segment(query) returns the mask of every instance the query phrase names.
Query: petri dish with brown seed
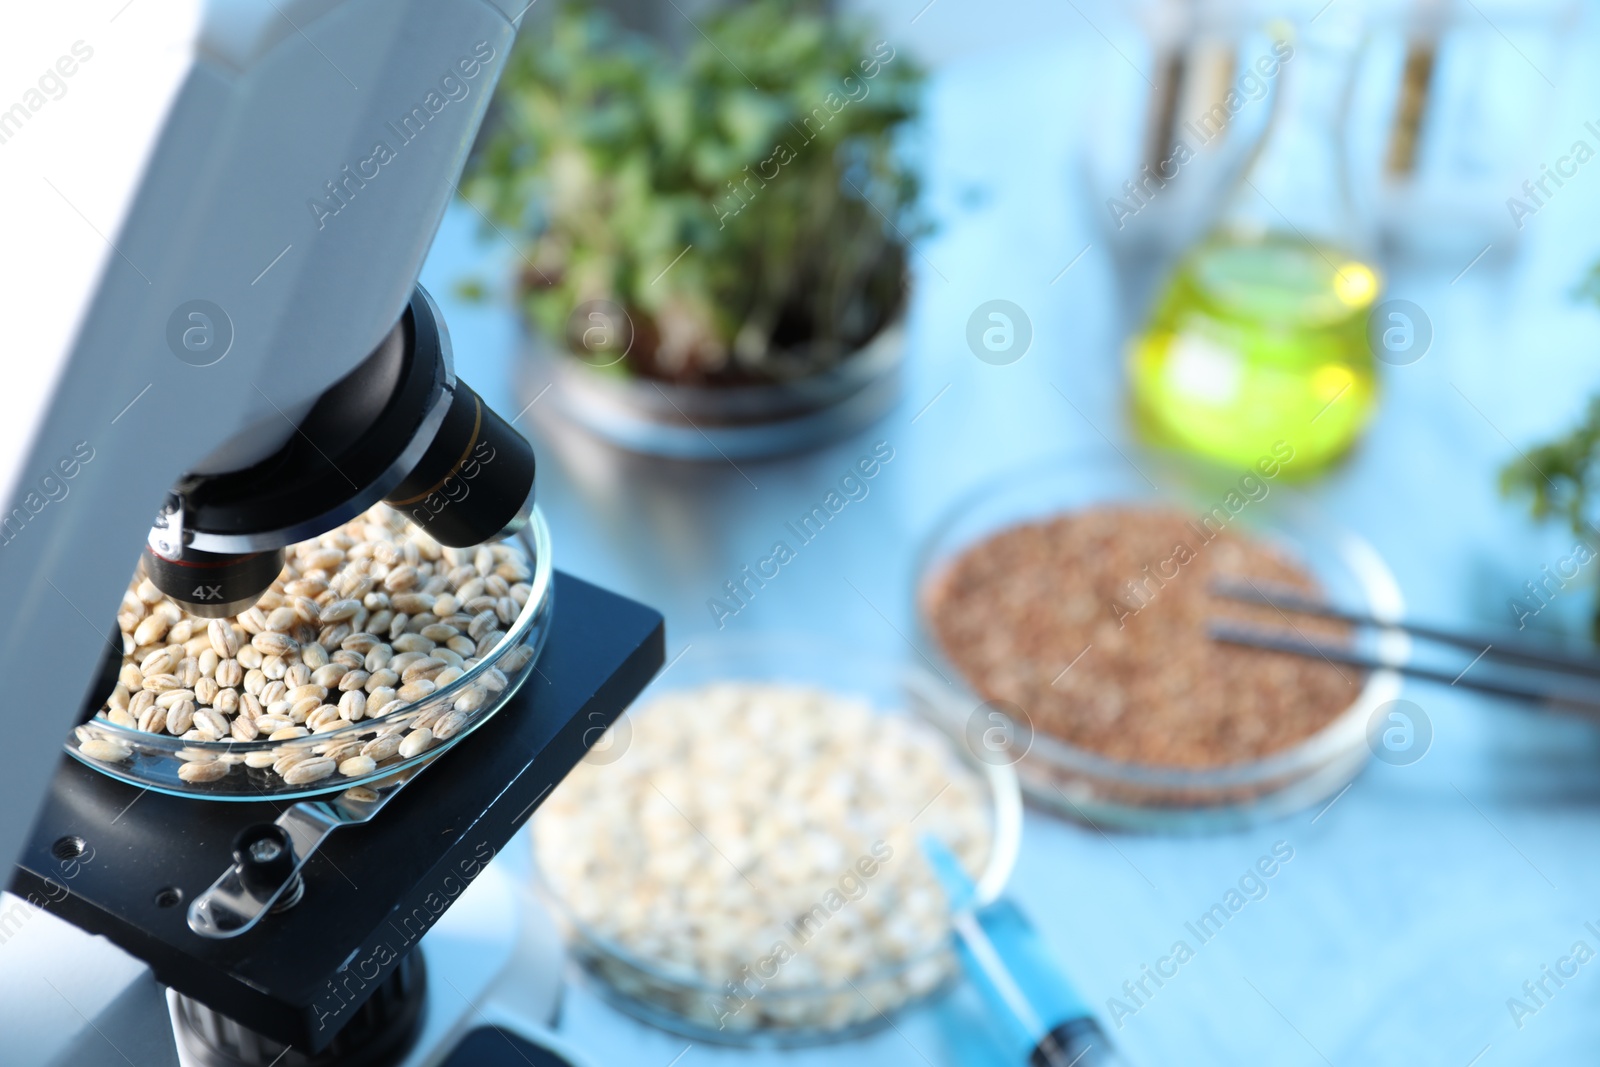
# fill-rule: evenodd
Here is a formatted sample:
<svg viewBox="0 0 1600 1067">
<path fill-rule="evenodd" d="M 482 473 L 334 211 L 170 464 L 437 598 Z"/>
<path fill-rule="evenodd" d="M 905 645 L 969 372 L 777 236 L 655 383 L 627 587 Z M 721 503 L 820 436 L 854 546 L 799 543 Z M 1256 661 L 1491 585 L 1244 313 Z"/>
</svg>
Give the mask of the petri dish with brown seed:
<svg viewBox="0 0 1600 1067">
<path fill-rule="evenodd" d="M 1267 455 L 1256 468 L 1220 475 L 1109 450 L 1089 450 L 1018 468 L 961 499 L 937 524 L 916 559 L 914 578 L 919 644 L 957 694 L 942 709 L 985 759 L 1013 762 L 1029 799 L 1075 819 L 1128 829 L 1205 830 L 1247 825 L 1323 802 L 1345 787 L 1367 762 L 1366 720 L 1401 689 L 1399 675 L 1215 642 L 1207 635 L 1210 619 L 1224 620 L 1373 654 L 1399 655 L 1407 638 L 1395 631 L 1369 632 L 1221 598 L 1214 583 L 1229 579 L 1308 593 L 1387 619 L 1402 615 L 1399 587 L 1376 551 L 1285 484 L 1288 462 Z"/>
</svg>

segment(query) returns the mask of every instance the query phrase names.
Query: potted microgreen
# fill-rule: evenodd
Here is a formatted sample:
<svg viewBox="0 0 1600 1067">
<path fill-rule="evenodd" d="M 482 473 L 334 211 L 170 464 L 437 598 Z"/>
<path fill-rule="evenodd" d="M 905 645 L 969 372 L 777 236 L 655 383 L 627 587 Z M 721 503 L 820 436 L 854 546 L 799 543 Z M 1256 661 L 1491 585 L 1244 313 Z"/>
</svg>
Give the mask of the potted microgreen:
<svg viewBox="0 0 1600 1067">
<path fill-rule="evenodd" d="M 525 35 L 501 79 L 484 139 L 469 165 L 463 191 L 493 225 L 520 245 L 514 289 L 537 355 L 550 370 L 566 413 L 628 447 L 683 456 L 754 455 L 796 448 L 863 424 L 893 400 L 916 195 L 916 181 L 897 146 L 896 130 L 914 115 L 921 74 L 889 45 L 803 1 L 758 0 L 705 15 L 682 55 L 619 28 L 608 16 L 581 4 L 563 7 L 543 33 Z"/>
</svg>

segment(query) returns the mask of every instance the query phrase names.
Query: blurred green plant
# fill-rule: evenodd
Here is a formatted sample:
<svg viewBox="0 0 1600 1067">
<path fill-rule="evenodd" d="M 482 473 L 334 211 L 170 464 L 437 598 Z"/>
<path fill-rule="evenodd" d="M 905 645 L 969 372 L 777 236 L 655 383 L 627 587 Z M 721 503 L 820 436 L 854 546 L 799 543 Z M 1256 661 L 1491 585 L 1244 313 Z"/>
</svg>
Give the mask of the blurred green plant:
<svg viewBox="0 0 1600 1067">
<path fill-rule="evenodd" d="M 1600 490 L 1600 395 L 1591 397 L 1585 417 L 1564 435 L 1529 450 L 1526 455 L 1507 463 L 1500 472 L 1500 488 L 1505 495 L 1519 494 L 1529 496 L 1534 519 L 1563 518 L 1582 545 L 1594 545 L 1600 538 L 1600 531 L 1594 524 L 1596 492 Z M 1574 295 L 1600 305 L 1600 264 L 1595 265 Z M 1600 643 L 1600 604 L 1596 604 L 1590 626 L 1590 638 Z"/>
<path fill-rule="evenodd" d="M 1521 493 L 1530 497 L 1533 517 L 1541 520 L 1557 516 L 1565 519 L 1575 534 L 1587 542 L 1597 532 L 1591 521 L 1600 468 L 1600 395 L 1591 399 L 1586 416 L 1576 427 L 1557 439 L 1529 450 L 1525 457 L 1510 462 L 1500 471 L 1501 492 L 1508 494 Z"/>
<path fill-rule="evenodd" d="M 1507 463 L 1500 473 L 1500 486 L 1503 494 L 1524 494 L 1531 498 L 1531 510 L 1534 519 L 1543 520 L 1556 516 L 1564 518 L 1577 536 L 1586 542 L 1599 533 L 1590 517 L 1594 515 L 1595 492 L 1600 488 L 1600 394 L 1592 397 L 1585 417 L 1571 430 L 1562 436 L 1532 449 L 1523 457 Z M 1595 264 L 1573 295 L 1600 306 L 1600 264 Z M 1597 635 L 1600 635 L 1600 613 L 1596 613 Z"/>
<path fill-rule="evenodd" d="M 547 32 L 526 34 L 512 55 L 493 100 L 489 131 L 469 164 L 462 192 L 520 243 L 525 264 L 517 279 L 518 301 L 539 332 L 615 373 L 714 383 L 781 380 L 823 371 L 862 347 L 898 313 L 906 297 L 908 241 L 921 229 L 915 216 L 916 179 L 895 146 L 895 129 L 914 116 L 922 73 L 888 46 L 804 0 L 752 0 L 701 19 L 703 33 L 680 58 L 581 3 L 562 7 Z M 625 359 L 570 335 L 588 324 L 569 320 L 580 303 L 612 300 L 627 311 L 634 333 Z"/>
</svg>

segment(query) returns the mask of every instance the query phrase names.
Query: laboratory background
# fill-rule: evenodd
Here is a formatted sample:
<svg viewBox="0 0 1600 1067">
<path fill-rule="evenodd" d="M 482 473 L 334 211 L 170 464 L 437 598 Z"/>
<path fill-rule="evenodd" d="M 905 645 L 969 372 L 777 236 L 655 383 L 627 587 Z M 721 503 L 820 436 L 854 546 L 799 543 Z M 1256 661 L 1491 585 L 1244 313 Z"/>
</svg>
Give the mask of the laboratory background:
<svg viewBox="0 0 1600 1067">
<path fill-rule="evenodd" d="M 60 327 L 67 361 L 12 431 L 11 517 L 0 520 L 0 590 L 39 589 L 7 634 L 39 733 L 0 917 L 0 1064 L 592 1067 L 1535 1064 L 1587 1062 L 1600 1029 L 1600 74 L 1600 9 L 1582 0 L 1063 0 L 485 0 L 369 16 L 362 1 L 206 6 L 181 35 L 188 79 L 131 167 L 126 199 L 66 124 L 146 60 L 160 2 L 107 0 L 7 48 L 0 163 L 32 198 L 33 229 L 85 263 L 86 311 Z M 30 604 L 50 604 L 77 659 L 27 658 Z M 250 107 L 205 103 L 203 71 L 242 94 L 280 87 Z M 113 580 L 65 584 L 90 554 Z M 302 146 L 315 181 L 281 181 Z"/>
</svg>

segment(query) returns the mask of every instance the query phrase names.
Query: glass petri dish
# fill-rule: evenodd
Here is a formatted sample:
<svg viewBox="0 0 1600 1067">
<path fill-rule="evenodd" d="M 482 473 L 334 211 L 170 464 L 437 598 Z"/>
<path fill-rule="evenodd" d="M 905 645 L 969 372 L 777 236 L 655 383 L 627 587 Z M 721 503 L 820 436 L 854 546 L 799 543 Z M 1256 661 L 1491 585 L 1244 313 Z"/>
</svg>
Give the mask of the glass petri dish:
<svg viewBox="0 0 1600 1067">
<path fill-rule="evenodd" d="M 67 754 L 98 771 L 128 783 L 175 795 L 225 801 L 291 800 L 341 791 L 378 780 L 428 760 L 456 744 L 503 707 L 531 673 L 548 636 L 553 608 L 553 580 L 549 528 L 536 507 L 526 528 L 516 536 L 533 566 L 528 599 L 502 641 L 461 677 L 398 710 L 321 733 L 281 741 L 192 740 L 125 727 L 97 717 L 75 728 L 64 743 Z M 365 744 L 381 736 L 405 736 L 426 726 L 432 733 L 432 743 L 412 756 L 391 755 L 376 763 L 372 773 L 348 777 L 335 772 L 314 782 L 294 786 L 273 770 L 272 764 L 285 755 L 321 756 L 346 745 Z M 210 765 L 200 776 L 183 768 L 197 764 Z M 108 753 L 121 758 L 98 758 L 83 749 L 92 742 L 90 752 Z"/>
<path fill-rule="evenodd" d="M 547 874 L 534 833 L 535 887 L 554 915 L 580 979 L 611 1004 L 648 1023 L 697 1041 L 750 1047 L 797 1047 L 843 1040 L 889 1026 L 896 1015 L 944 991 L 958 971 L 952 943 L 946 938 L 901 958 L 882 962 L 841 983 L 766 987 L 718 1026 L 718 1005 L 727 1003 L 728 989 L 687 969 L 635 951 L 584 922 Z M 759 634 L 736 638 L 709 636 L 693 638 L 683 656 L 647 689 L 636 706 L 645 707 L 653 696 L 729 681 L 793 684 L 868 700 L 877 714 L 911 716 L 934 726 L 950 740 L 952 752 L 986 783 L 990 823 L 990 850 L 977 882 L 976 898 L 983 904 L 998 898 L 1014 868 L 1021 840 L 1022 801 L 1013 768 L 981 762 L 958 733 L 945 733 L 944 718 L 933 710 L 946 686 L 922 668 L 800 636 Z M 625 759 L 629 735 L 626 717 L 596 747 L 591 759 Z"/>
<path fill-rule="evenodd" d="M 1075 820 L 1130 830 L 1207 832 L 1251 825 L 1315 805 L 1343 789 L 1364 767 L 1370 755 L 1366 726 L 1378 708 L 1399 696 L 1402 681 L 1396 671 L 1381 669 L 1368 672 L 1352 702 L 1319 730 L 1288 748 L 1245 762 L 1195 768 L 1134 763 L 1105 756 L 1052 735 L 1012 715 L 1004 728 L 1023 792 L 1030 801 Z M 967 679 L 942 648 L 928 619 L 925 595 L 933 580 L 961 553 L 1002 530 L 1099 505 L 1173 507 L 1200 515 L 1225 498 L 1241 476 L 1154 455 L 1093 448 L 1023 465 L 962 498 L 936 523 L 914 558 L 912 584 L 918 644 L 957 688 L 940 706 L 947 730 L 958 729 L 980 717 L 1008 716 Z M 1302 492 L 1256 474 L 1269 491 L 1234 514 L 1229 527 L 1271 546 L 1307 570 L 1331 602 L 1388 620 L 1403 616 L 1403 599 L 1392 573 L 1371 544 L 1327 518 Z M 1409 638 L 1397 630 L 1353 634 L 1354 650 L 1395 662 L 1409 650 Z M 1063 666 L 1082 650 L 1061 649 Z"/>
<path fill-rule="evenodd" d="M 528 340 L 529 364 L 539 370 L 523 383 L 530 397 L 553 378 L 560 411 L 570 420 L 599 437 L 632 452 L 687 460 L 719 462 L 725 459 L 766 458 L 809 449 L 850 435 L 878 421 L 897 400 L 905 348 L 904 318 L 897 316 L 860 348 L 829 369 L 789 380 L 759 383 L 703 385 L 618 374 L 597 368 L 554 345 L 530 326 Z"/>
</svg>

